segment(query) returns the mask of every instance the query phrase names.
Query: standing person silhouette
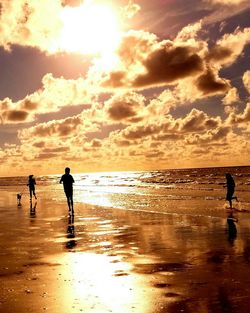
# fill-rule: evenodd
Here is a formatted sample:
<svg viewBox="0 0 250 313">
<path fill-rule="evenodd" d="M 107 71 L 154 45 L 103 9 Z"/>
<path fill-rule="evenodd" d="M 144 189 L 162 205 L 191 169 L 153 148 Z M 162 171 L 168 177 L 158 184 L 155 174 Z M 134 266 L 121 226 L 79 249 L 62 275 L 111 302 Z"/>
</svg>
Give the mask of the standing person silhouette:
<svg viewBox="0 0 250 313">
<path fill-rule="evenodd" d="M 37 199 L 35 191 L 35 187 L 36 183 L 35 179 L 33 175 L 29 175 L 28 179 L 28 183 L 27 185 L 29 188 L 30 197 L 30 201 L 32 201 L 32 195 L 34 195 L 35 199 Z"/>
<path fill-rule="evenodd" d="M 235 183 L 233 177 L 230 175 L 232 174 L 226 173 L 226 185 L 227 189 L 226 200 L 229 201 L 230 208 L 232 208 L 232 200 L 235 199 L 236 199 L 237 202 L 238 200 L 236 196 L 233 196 L 235 187 Z"/>
<path fill-rule="evenodd" d="M 73 183 L 75 182 L 71 174 L 70 173 L 70 169 L 71 168 L 67 167 L 65 169 L 65 174 L 61 176 L 60 183 L 63 183 L 64 191 L 67 198 L 67 200 L 69 212 L 70 213 L 74 214 L 73 203 Z"/>
</svg>

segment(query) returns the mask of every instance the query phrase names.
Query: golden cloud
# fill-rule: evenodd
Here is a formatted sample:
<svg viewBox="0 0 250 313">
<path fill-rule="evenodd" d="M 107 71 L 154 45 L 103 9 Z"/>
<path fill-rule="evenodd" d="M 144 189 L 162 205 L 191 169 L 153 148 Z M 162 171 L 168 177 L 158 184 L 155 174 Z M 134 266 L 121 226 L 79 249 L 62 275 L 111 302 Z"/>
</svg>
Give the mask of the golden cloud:
<svg viewBox="0 0 250 313">
<path fill-rule="evenodd" d="M 63 24 L 58 17 L 60 12 L 63 8 L 60 0 L 50 1 L 51 0 L 36 1 L 14 0 L 1 1 L 1 32 L 0 45 L 7 49 L 16 44 L 24 46 L 37 47 L 44 51 L 51 52 L 53 47 L 52 44 L 54 39 L 58 37 Z"/>
<path fill-rule="evenodd" d="M 129 92 L 125 93 L 118 93 L 105 102 L 105 109 L 109 118 L 114 121 L 123 122 L 136 122 L 140 121 L 143 117 L 145 109 L 145 98 L 141 95 L 134 92 Z"/>
<path fill-rule="evenodd" d="M 243 83 L 249 94 L 250 92 L 250 72 L 249 70 L 245 72 L 243 76 Z"/>
<path fill-rule="evenodd" d="M 23 99 L 16 102 L 12 102 L 12 99 L 6 98 L 0 102 L 0 117 L 3 124 L 14 123 L 25 123 L 34 121 L 36 115 L 41 114 L 55 112 L 59 111 L 62 107 L 82 104 L 89 105 L 93 105 L 95 102 L 96 95 L 92 88 L 84 79 L 80 78 L 76 80 L 67 80 L 63 78 L 55 78 L 50 74 L 46 74 L 42 80 L 42 88 L 32 94 L 27 96 Z"/>
</svg>

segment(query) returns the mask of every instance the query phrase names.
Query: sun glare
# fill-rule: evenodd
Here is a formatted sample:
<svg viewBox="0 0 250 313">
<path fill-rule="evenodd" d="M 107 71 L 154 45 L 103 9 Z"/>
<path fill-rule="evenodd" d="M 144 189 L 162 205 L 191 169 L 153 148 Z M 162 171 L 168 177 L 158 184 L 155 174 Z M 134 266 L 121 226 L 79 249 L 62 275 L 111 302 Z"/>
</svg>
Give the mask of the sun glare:
<svg viewBox="0 0 250 313">
<path fill-rule="evenodd" d="M 119 22 L 114 9 L 112 7 L 105 5 L 95 4 L 91 2 L 87 2 L 78 7 L 65 7 L 61 13 L 61 18 L 63 25 L 61 36 L 58 45 L 60 49 L 72 52 L 87 54 L 95 54 L 106 55 L 112 53 L 118 45 L 120 36 Z"/>
</svg>

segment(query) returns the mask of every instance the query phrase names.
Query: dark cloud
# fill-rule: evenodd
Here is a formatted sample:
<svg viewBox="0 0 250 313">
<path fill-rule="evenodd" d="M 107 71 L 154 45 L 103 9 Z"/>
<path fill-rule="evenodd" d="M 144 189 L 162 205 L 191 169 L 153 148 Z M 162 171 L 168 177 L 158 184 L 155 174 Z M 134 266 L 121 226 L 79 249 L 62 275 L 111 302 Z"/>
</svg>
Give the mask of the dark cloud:
<svg viewBox="0 0 250 313">
<path fill-rule="evenodd" d="M 144 106 L 144 97 L 141 95 L 131 92 L 115 96 L 105 103 L 105 108 L 109 117 L 113 120 L 116 121 L 121 121 L 126 120 L 130 122 L 137 123 L 143 118 L 139 116 L 143 112 Z"/>
<path fill-rule="evenodd" d="M 216 45 L 210 50 L 207 56 L 207 60 L 211 62 L 216 61 L 221 61 L 230 58 L 232 54 L 232 50 L 226 47 L 221 47 L 223 46 Z"/>
<path fill-rule="evenodd" d="M 124 70 L 119 69 L 108 74 L 104 79 L 102 83 L 103 87 L 110 87 L 115 88 L 119 87 L 140 88 L 144 88 L 154 86 L 164 85 L 175 82 L 179 79 L 185 78 L 190 76 L 194 76 L 200 73 L 204 70 L 204 63 L 201 57 L 196 52 L 195 47 L 179 45 L 174 46 L 174 43 L 170 41 L 166 41 L 161 43 L 157 42 L 157 38 L 151 34 L 140 32 L 132 32 L 130 35 L 124 38 L 118 51 L 121 60 L 124 66 Z"/>
<path fill-rule="evenodd" d="M 119 121 L 127 118 L 132 117 L 136 115 L 136 113 L 131 103 L 121 102 L 116 102 L 111 106 L 109 107 L 107 111 L 111 119 Z"/>
<path fill-rule="evenodd" d="M 81 1 L 77 0 L 61 0 L 62 7 L 63 6 L 67 6 L 76 7 L 80 5 L 81 3 Z"/>
<path fill-rule="evenodd" d="M 146 74 L 138 75 L 133 84 L 136 87 L 141 87 L 158 84 L 165 83 L 170 83 L 179 79 L 194 75 L 195 75 L 203 70 L 203 64 L 202 60 L 198 55 L 193 53 L 191 48 L 185 47 L 173 47 L 170 49 L 163 48 L 156 51 L 149 55 L 143 63 L 146 69 Z"/>
<path fill-rule="evenodd" d="M 196 82 L 197 88 L 205 94 L 207 95 L 212 94 L 219 93 L 219 92 L 223 93 L 229 90 L 230 89 L 230 85 L 224 80 L 220 78 L 216 78 L 215 74 L 209 68 L 206 73 L 201 75 L 197 80 Z"/>
<path fill-rule="evenodd" d="M 26 110 L 31 111 L 37 109 L 38 105 L 38 103 L 36 103 L 28 99 L 24 99 L 24 101 L 22 101 L 22 108 Z"/>
<path fill-rule="evenodd" d="M 152 86 L 156 85 L 162 85 L 174 82 L 182 78 L 195 75 L 203 70 L 203 62 L 201 58 L 196 54 L 192 53 L 191 49 L 187 47 L 175 47 L 168 51 L 167 49 L 163 48 L 155 51 L 148 56 L 142 63 L 145 68 L 145 74 L 141 74 L 135 75 L 134 79 L 129 79 L 126 72 L 118 71 L 110 73 L 107 79 L 103 83 L 103 87 L 129 87 L 140 88 Z"/>
<path fill-rule="evenodd" d="M 36 158 L 35 156 L 35 160 L 41 160 L 53 158 L 57 157 L 59 156 L 55 153 L 40 153 Z"/>
<path fill-rule="evenodd" d="M 21 110 L 10 110 L 3 112 L 2 115 L 4 121 L 9 122 L 17 123 L 22 122 L 27 120 L 29 116 L 29 113 L 27 111 Z"/>
<path fill-rule="evenodd" d="M 97 139 L 93 139 L 91 143 L 91 146 L 94 148 L 99 148 L 103 145 L 102 144 L 101 140 Z"/>
<path fill-rule="evenodd" d="M 118 146 L 123 147 L 127 147 L 131 145 L 131 142 L 128 140 L 115 140 L 115 142 Z"/>
<path fill-rule="evenodd" d="M 154 135 L 152 139 L 156 141 L 172 141 L 179 140 L 183 139 L 183 134 L 172 133 L 168 133 L 166 134 L 160 134 L 155 136 Z"/>
<path fill-rule="evenodd" d="M 45 146 L 45 142 L 43 141 L 38 141 L 40 142 L 36 142 L 32 145 L 37 148 L 41 148 Z"/>
<path fill-rule="evenodd" d="M 164 152 L 156 150 L 155 151 L 151 151 L 145 154 L 146 158 L 160 158 L 164 156 Z"/>
<path fill-rule="evenodd" d="M 47 148 L 43 149 L 43 153 L 52 153 L 65 152 L 69 151 L 69 147 L 59 147 L 55 148 Z"/>
</svg>

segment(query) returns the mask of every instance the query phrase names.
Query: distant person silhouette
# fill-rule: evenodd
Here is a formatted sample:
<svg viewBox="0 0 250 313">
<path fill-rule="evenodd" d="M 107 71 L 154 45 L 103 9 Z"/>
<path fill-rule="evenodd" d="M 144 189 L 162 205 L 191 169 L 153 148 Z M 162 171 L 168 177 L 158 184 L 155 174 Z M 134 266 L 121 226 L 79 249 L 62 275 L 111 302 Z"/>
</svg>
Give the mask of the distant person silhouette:
<svg viewBox="0 0 250 313">
<path fill-rule="evenodd" d="M 35 187 L 36 183 L 35 179 L 33 175 L 29 175 L 28 180 L 28 182 L 27 186 L 29 186 L 30 200 L 32 200 L 32 195 L 34 195 L 35 199 L 37 199 L 35 191 Z"/>
<path fill-rule="evenodd" d="M 237 236 L 237 230 L 235 222 L 236 224 L 238 221 L 238 219 L 233 216 L 233 212 L 230 212 L 227 219 L 228 229 L 228 239 L 230 243 L 233 243 Z"/>
<path fill-rule="evenodd" d="M 67 167 L 65 169 L 65 174 L 61 176 L 60 183 L 63 183 L 64 191 L 67 198 L 67 200 L 69 212 L 70 213 L 74 214 L 73 203 L 73 183 L 75 182 L 71 174 L 70 173 L 70 169 L 71 168 Z"/>
<path fill-rule="evenodd" d="M 232 208 L 232 200 L 235 199 L 236 199 L 237 202 L 238 200 L 236 196 L 233 196 L 235 188 L 235 183 L 233 177 L 230 175 L 232 174 L 226 173 L 226 185 L 227 189 L 226 200 L 229 201 L 230 208 Z"/>
</svg>

